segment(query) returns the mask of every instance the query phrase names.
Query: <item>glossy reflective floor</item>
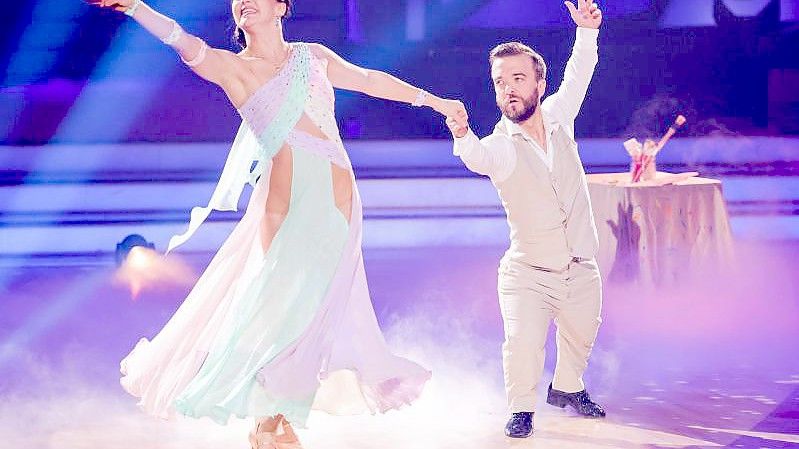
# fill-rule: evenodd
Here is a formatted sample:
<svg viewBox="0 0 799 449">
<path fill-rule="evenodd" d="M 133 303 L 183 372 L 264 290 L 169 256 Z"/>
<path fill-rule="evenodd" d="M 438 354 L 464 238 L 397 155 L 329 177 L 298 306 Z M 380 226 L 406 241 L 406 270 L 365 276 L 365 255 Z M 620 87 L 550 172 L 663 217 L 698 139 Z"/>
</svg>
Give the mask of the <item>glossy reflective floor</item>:
<svg viewBox="0 0 799 449">
<path fill-rule="evenodd" d="M 410 407 L 381 416 L 336 417 L 315 413 L 300 435 L 305 448 L 453 449 L 518 448 L 689 448 L 706 447 L 771 448 L 799 447 L 799 288 L 798 242 L 766 243 L 738 242 L 737 265 L 708 275 L 697 273 L 698 280 L 646 291 L 633 285 L 606 285 L 602 327 L 585 380 L 591 395 L 609 410 L 605 420 L 586 420 L 542 403 L 554 360 L 554 344 L 550 344 L 533 438 L 511 442 L 501 434 L 506 418 L 500 358 L 502 327 L 495 295 L 496 265 L 503 248 L 493 247 L 366 250 L 367 268 L 375 308 L 392 348 L 428 366 L 435 373 L 422 398 Z M 246 448 L 250 421 L 236 421 L 223 428 L 205 420 L 157 421 L 137 411 L 134 400 L 118 388 L 118 361 L 141 336 L 152 336 L 172 313 L 189 285 L 169 285 L 146 289 L 133 301 L 126 286 L 115 283 L 112 264 L 31 267 L 23 262 L 0 269 L 0 447 L 15 448 Z M 207 258 L 195 257 L 186 261 L 198 271 Z"/>
</svg>

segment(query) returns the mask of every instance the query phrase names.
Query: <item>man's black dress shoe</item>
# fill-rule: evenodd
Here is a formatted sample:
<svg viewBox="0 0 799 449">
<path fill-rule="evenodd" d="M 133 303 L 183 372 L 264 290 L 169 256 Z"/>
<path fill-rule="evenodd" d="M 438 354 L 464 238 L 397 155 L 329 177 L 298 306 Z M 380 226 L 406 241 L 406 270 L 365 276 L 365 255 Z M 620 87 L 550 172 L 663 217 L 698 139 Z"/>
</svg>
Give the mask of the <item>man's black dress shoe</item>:
<svg viewBox="0 0 799 449">
<path fill-rule="evenodd" d="M 606 413 L 602 407 L 596 403 L 592 401 L 585 389 L 574 393 L 568 393 L 553 389 L 550 383 L 548 390 L 547 403 L 562 408 L 568 405 L 572 406 L 580 415 L 598 418 L 605 417 Z"/>
<path fill-rule="evenodd" d="M 505 436 L 513 438 L 528 438 L 533 432 L 533 412 L 519 412 L 511 414 L 512 415 L 505 427 Z"/>
</svg>

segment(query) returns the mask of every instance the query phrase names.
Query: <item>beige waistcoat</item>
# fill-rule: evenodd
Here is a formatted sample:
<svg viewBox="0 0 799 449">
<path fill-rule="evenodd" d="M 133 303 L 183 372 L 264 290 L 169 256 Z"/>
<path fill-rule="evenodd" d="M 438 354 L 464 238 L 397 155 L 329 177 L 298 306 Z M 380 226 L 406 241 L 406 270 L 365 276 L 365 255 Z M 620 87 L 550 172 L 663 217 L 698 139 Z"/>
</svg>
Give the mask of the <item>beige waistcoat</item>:
<svg viewBox="0 0 799 449">
<path fill-rule="evenodd" d="M 516 166 L 509 178 L 495 184 L 506 213 L 509 226 L 511 244 L 503 260 L 520 262 L 531 266 L 557 270 L 563 269 L 574 257 L 586 259 L 594 258 L 598 249 L 598 238 L 591 207 L 585 174 L 577 149 L 577 144 L 560 125 L 555 124 L 551 137 L 554 149 L 553 167 L 551 173 L 542 160 L 534 151 L 538 151 L 519 134 L 512 136 L 517 158 Z M 509 133 L 501 121 L 495 129 L 495 133 Z"/>
</svg>

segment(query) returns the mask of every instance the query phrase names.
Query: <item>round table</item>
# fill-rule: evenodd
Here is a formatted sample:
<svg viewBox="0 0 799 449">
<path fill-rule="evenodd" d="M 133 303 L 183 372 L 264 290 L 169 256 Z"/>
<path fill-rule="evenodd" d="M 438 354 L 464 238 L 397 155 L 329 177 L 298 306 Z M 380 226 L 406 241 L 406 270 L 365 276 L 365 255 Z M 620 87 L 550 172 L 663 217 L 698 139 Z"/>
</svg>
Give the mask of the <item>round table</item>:
<svg viewBox="0 0 799 449">
<path fill-rule="evenodd" d="M 723 198 L 721 181 L 699 177 L 679 178 L 674 174 L 658 172 L 653 180 L 632 184 L 628 173 L 587 174 L 588 186 L 597 227 L 600 247 L 597 261 L 604 278 L 611 283 L 633 282 L 645 286 L 660 287 L 725 266 L 732 260 L 732 239 L 726 207 Z"/>
</svg>

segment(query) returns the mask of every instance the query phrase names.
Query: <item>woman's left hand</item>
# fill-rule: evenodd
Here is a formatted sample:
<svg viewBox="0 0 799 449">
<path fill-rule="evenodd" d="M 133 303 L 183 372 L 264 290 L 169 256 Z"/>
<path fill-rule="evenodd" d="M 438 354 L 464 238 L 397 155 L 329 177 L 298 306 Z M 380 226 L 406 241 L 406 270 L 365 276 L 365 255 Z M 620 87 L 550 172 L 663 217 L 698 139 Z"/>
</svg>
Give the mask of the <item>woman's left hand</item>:
<svg viewBox="0 0 799 449">
<path fill-rule="evenodd" d="M 464 123 L 468 121 L 468 114 L 463 103 L 459 100 L 445 99 L 440 99 L 431 105 L 433 109 L 440 113 L 446 117 L 451 118 L 459 122 Z"/>
</svg>

